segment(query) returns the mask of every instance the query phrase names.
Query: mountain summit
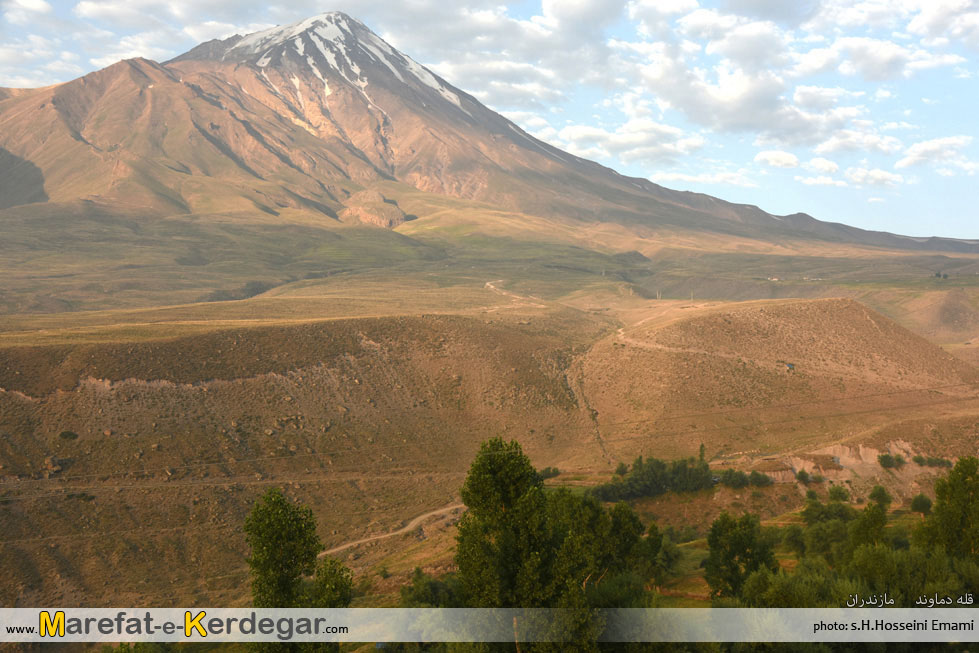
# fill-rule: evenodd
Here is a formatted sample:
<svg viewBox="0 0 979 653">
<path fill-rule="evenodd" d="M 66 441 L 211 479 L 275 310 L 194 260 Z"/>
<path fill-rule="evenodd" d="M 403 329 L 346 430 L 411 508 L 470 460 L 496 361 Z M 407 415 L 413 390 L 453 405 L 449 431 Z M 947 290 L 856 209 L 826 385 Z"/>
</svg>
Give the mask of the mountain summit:
<svg viewBox="0 0 979 653">
<path fill-rule="evenodd" d="M 311 74 L 321 82 L 323 99 L 328 98 L 338 85 L 358 88 L 371 107 L 376 108 L 366 88 L 380 86 L 403 93 L 415 93 L 419 99 L 437 104 L 447 103 L 472 119 L 472 111 L 483 109 L 479 103 L 459 91 L 407 56 L 397 51 L 361 23 L 340 12 L 330 12 L 284 27 L 277 27 L 245 36 L 234 36 L 227 39 L 210 41 L 171 61 L 174 62 L 196 60 L 227 62 L 250 65 L 262 70 L 269 69 L 283 75 L 291 73 L 302 79 Z"/>
<path fill-rule="evenodd" d="M 907 248 L 978 249 L 975 243 L 934 239 L 924 241 L 864 231 L 818 221 L 803 214 L 776 218 L 753 206 L 729 203 L 709 196 L 669 190 L 643 179 L 629 178 L 542 142 L 393 47 L 361 23 L 335 11 L 252 34 L 207 42 L 163 64 L 141 59 L 123 61 L 70 82 L 41 89 L 0 92 L 0 155 L 10 173 L 0 180 L 0 208 L 40 203 L 64 213 L 125 210 L 126 215 L 279 215 L 291 211 L 394 227 L 407 217 L 397 204 L 399 189 L 450 196 L 510 211 L 560 220 L 572 227 L 599 222 L 634 229 L 662 229 L 768 241 L 775 237 L 810 238 Z"/>
</svg>

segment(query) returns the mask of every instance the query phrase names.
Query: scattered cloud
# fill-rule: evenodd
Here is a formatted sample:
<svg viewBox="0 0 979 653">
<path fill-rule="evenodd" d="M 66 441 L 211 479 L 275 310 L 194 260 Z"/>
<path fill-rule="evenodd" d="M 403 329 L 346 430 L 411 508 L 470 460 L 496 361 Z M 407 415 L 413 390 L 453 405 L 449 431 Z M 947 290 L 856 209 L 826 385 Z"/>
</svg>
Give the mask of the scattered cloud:
<svg viewBox="0 0 979 653">
<path fill-rule="evenodd" d="M 809 169 L 828 174 L 835 174 L 839 169 L 839 165 L 833 161 L 820 157 L 816 157 L 809 160 L 809 162 L 804 166 Z"/>
<path fill-rule="evenodd" d="M 895 168 L 900 169 L 923 164 L 943 164 L 938 173 L 951 177 L 955 169 L 971 174 L 975 173 L 979 164 L 968 159 L 962 150 L 972 144 L 973 138 L 967 135 L 957 135 L 932 139 L 914 143 L 905 150 L 904 157 L 896 162 Z"/>
<path fill-rule="evenodd" d="M 862 186 L 894 186 L 905 181 L 902 175 L 877 168 L 870 169 L 859 167 L 851 167 L 846 170 L 845 175 L 850 182 Z"/>
<path fill-rule="evenodd" d="M 702 147 L 705 142 L 702 136 L 696 134 L 688 135 L 679 128 L 661 124 L 647 118 L 633 118 L 613 131 L 593 126 L 576 124 L 562 128 L 557 134 L 557 141 L 572 153 L 582 157 L 607 161 L 616 159 L 629 163 L 637 162 L 656 163 L 673 161 Z"/>
<path fill-rule="evenodd" d="M 850 129 L 841 129 L 813 149 L 817 153 L 822 154 L 847 151 L 876 152 L 887 154 L 897 153 L 902 147 L 901 141 L 895 137 L 881 134 L 873 131 L 866 131 Z"/>
<path fill-rule="evenodd" d="M 755 163 L 762 163 L 771 167 L 786 168 L 793 168 L 798 167 L 799 161 L 797 156 L 788 152 L 777 150 L 767 150 L 758 153 L 754 158 Z"/>
<path fill-rule="evenodd" d="M 803 176 L 795 176 L 794 180 L 808 186 L 829 186 L 846 187 L 847 183 L 841 180 L 835 179 L 825 175 L 807 177 Z"/>
<path fill-rule="evenodd" d="M 650 175 L 649 180 L 659 183 L 679 183 L 713 185 L 729 185 L 750 188 L 755 188 L 759 185 L 750 178 L 745 170 L 725 171 L 693 174 L 674 172 L 661 172 Z"/>
</svg>

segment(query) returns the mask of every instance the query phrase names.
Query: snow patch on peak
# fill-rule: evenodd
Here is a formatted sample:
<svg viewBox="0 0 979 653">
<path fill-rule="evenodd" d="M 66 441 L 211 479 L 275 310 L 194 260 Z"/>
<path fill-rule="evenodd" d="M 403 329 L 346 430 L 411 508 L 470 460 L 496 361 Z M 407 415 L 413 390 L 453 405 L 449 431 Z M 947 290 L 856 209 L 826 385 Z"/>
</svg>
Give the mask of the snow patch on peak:
<svg viewBox="0 0 979 653">
<path fill-rule="evenodd" d="M 314 74 L 324 85 L 325 92 L 324 93 L 324 98 L 329 96 L 332 92 L 328 83 L 316 65 L 311 56 L 306 56 L 306 61 Z"/>
<path fill-rule="evenodd" d="M 400 71 L 391 62 L 379 48 L 369 43 L 362 43 L 362 46 L 366 48 L 380 63 L 387 67 L 396 78 L 403 83 L 406 82 Z"/>
<path fill-rule="evenodd" d="M 278 26 L 251 34 L 240 39 L 227 53 L 235 52 L 250 54 L 256 54 L 296 38 L 296 47 L 302 55 L 300 35 L 315 28 L 329 31 L 338 30 L 342 35 L 344 28 L 349 32 L 351 23 L 356 22 L 341 12 L 330 12 L 311 17 L 288 26 Z"/>
<path fill-rule="evenodd" d="M 438 92 L 443 98 L 452 103 L 469 115 L 472 115 L 462 107 L 460 98 L 454 93 L 444 87 L 432 73 L 409 57 L 405 55 L 404 59 L 406 65 L 409 70 L 421 83 Z"/>
<path fill-rule="evenodd" d="M 252 62 L 263 70 L 273 61 L 305 61 L 315 76 L 324 83 L 327 96 L 331 93 L 325 77 L 336 74 L 366 95 L 365 89 L 370 84 L 367 74 L 374 70 L 382 70 L 401 83 L 411 86 L 420 85 L 437 93 L 440 97 L 471 117 L 460 96 L 423 66 L 394 48 L 362 24 L 340 12 L 331 12 L 308 18 L 291 25 L 276 27 L 242 37 L 227 50 L 222 58 Z M 286 49 L 295 51 L 298 56 L 287 53 Z M 367 68 L 362 70 L 358 62 Z"/>
</svg>

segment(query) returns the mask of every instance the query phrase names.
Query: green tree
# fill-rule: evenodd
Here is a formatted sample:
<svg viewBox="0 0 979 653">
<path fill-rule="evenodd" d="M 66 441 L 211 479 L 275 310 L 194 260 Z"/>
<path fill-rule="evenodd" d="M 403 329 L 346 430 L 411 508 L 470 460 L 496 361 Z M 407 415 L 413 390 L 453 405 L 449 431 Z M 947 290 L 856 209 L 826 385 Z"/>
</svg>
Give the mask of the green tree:
<svg viewBox="0 0 979 653">
<path fill-rule="evenodd" d="M 850 496 L 848 491 L 844 487 L 837 485 L 832 485 L 828 491 L 828 497 L 830 501 L 841 502 L 845 502 L 849 500 Z"/>
<path fill-rule="evenodd" d="M 975 559 L 979 554 L 979 460 L 975 457 L 964 457 L 959 459 L 947 477 L 938 480 L 935 485 L 936 498 L 931 513 L 922 525 L 919 537 L 929 544 L 943 546 L 949 554 L 958 557 L 971 557 Z"/>
<path fill-rule="evenodd" d="M 245 522 L 246 540 L 251 550 L 248 562 L 251 571 L 253 603 L 256 608 L 295 607 L 301 597 L 303 577 L 314 574 L 317 554 L 324 548 L 316 532 L 316 524 L 311 509 L 288 500 L 278 488 L 270 488 L 256 503 Z"/>
<path fill-rule="evenodd" d="M 932 506 L 932 502 L 930 498 L 923 494 L 917 494 L 912 500 L 910 508 L 914 512 L 920 513 L 923 517 L 928 515 L 931 511 Z"/>
<path fill-rule="evenodd" d="M 709 554 L 705 565 L 705 575 L 713 596 L 738 596 L 747 577 L 756 570 L 766 568 L 774 571 L 777 567 L 772 543 L 763 535 L 758 515 L 745 514 L 738 520 L 724 511 L 712 524 L 708 537 Z"/>
<path fill-rule="evenodd" d="M 822 558 L 804 558 L 791 574 L 782 570 L 774 571 L 765 567 L 752 573 L 746 581 L 742 593 L 742 601 L 747 607 L 793 608 L 841 607 L 851 593 L 859 593 L 859 585 L 850 579 L 840 577 Z"/>
<path fill-rule="evenodd" d="M 806 470 L 803 469 L 798 471 L 796 475 L 796 479 L 804 485 L 808 485 L 810 481 L 810 476 Z"/>
<path fill-rule="evenodd" d="M 545 607 L 566 608 L 565 620 L 550 625 L 579 644 L 577 650 L 590 650 L 602 627 L 594 618 L 593 610 L 598 607 L 642 606 L 646 583 L 657 570 L 662 540 L 654 525 L 644 537 L 644 526 L 627 504 L 619 503 L 607 511 L 595 497 L 575 495 L 563 487 L 546 493 L 535 470 L 516 442 L 505 442 L 499 438 L 484 442 L 471 467 L 461 494 L 469 509 L 459 522 L 456 555 L 459 584 L 468 607 Z M 437 589 L 419 576 L 404 596 L 423 601 Z M 543 643 L 533 650 L 545 650 Z"/>
<path fill-rule="evenodd" d="M 879 501 L 874 501 L 861 512 L 858 518 L 851 523 L 849 528 L 851 548 L 855 548 L 864 545 L 874 545 L 882 541 L 887 520 L 886 504 Z"/>
<path fill-rule="evenodd" d="M 897 607 L 914 607 L 914 602 L 919 596 L 937 593 L 955 596 L 963 590 L 962 581 L 954 574 L 952 561 L 941 548 L 923 549 L 915 547 L 903 550 L 896 550 L 885 544 L 861 546 L 854 551 L 851 559 L 844 567 L 845 573 L 873 593 L 887 592 L 894 600 Z"/>
<path fill-rule="evenodd" d="M 868 497 L 872 501 L 885 507 L 885 509 L 891 504 L 893 499 L 883 486 L 877 485 L 873 487 L 873 488 Z"/>
<path fill-rule="evenodd" d="M 546 581 L 542 576 L 543 554 L 548 548 L 548 535 L 546 531 L 545 498 L 540 477 L 518 443 L 495 438 L 483 443 L 469 471 L 461 492 L 467 511 L 458 524 L 456 561 L 462 586 L 471 607 L 540 607 Z"/>
<path fill-rule="evenodd" d="M 324 557 L 317 566 L 313 579 L 306 584 L 303 600 L 295 607 L 322 608 L 340 608 L 349 606 L 353 592 L 352 572 L 342 563 L 334 558 Z"/>
<path fill-rule="evenodd" d="M 246 540 L 251 550 L 248 562 L 251 571 L 253 603 L 256 608 L 337 608 L 349 606 L 352 595 L 352 576 L 350 570 L 337 560 L 325 557 L 317 565 L 317 557 L 323 546 L 316 532 L 316 521 L 310 508 L 289 500 L 279 488 L 270 488 L 256 503 L 245 521 Z M 339 651 L 339 644 L 322 642 L 303 643 L 261 643 L 251 647 L 257 651 L 296 651 L 302 653 L 322 653 Z"/>
<path fill-rule="evenodd" d="M 465 607 L 460 586 L 457 577 L 451 574 L 441 579 L 437 579 L 423 572 L 421 568 L 416 567 L 412 576 L 411 583 L 402 587 L 400 591 L 401 597 L 400 606 L 410 608 L 429 608 L 433 607 L 446 608 L 454 608 Z"/>
</svg>

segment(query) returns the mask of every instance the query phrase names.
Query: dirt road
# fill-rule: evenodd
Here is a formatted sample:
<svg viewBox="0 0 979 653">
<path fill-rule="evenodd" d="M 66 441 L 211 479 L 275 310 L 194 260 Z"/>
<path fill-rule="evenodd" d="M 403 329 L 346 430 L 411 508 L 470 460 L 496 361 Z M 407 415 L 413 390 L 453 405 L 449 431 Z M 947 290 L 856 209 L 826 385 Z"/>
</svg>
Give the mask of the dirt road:
<svg viewBox="0 0 979 653">
<path fill-rule="evenodd" d="M 414 518 L 405 526 L 397 530 L 382 534 L 372 536 L 353 541 L 334 547 L 319 554 L 319 557 L 331 555 L 358 545 L 374 541 L 409 533 L 415 529 L 426 520 L 434 516 L 448 513 L 466 508 L 463 504 L 453 504 L 448 506 L 422 514 Z"/>
</svg>

